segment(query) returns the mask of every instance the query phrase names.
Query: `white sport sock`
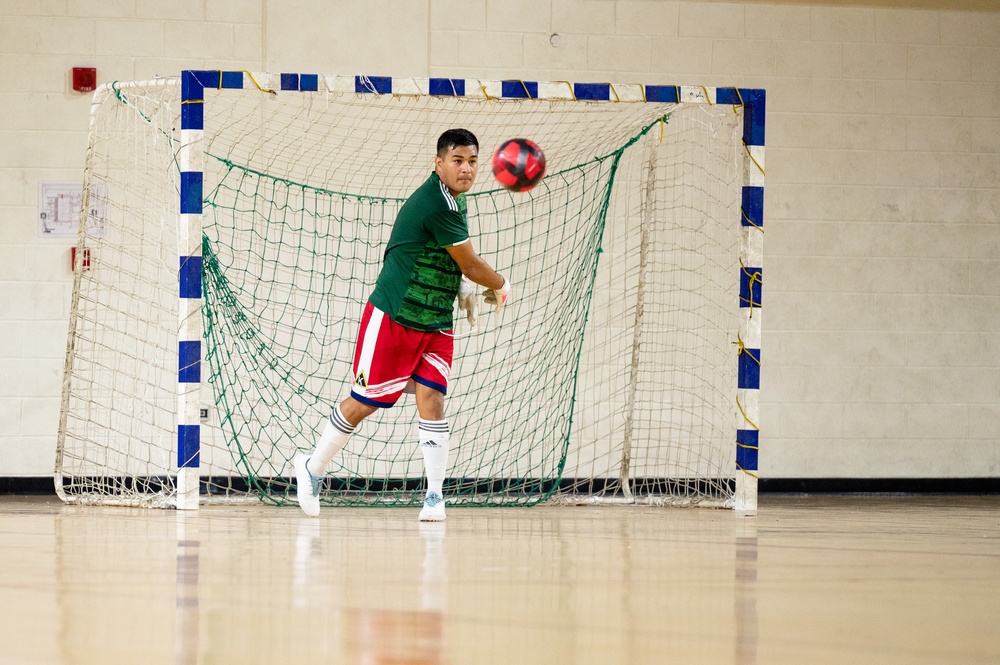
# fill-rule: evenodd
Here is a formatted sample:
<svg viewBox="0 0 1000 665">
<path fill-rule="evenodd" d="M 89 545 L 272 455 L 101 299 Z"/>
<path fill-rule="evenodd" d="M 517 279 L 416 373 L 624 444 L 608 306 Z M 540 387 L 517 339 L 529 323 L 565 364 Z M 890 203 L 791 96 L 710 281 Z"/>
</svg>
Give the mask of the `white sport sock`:
<svg viewBox="0 0 1000 665">
<path fill-rule="evenodd" d="M 324 475 L 330 462 L 344 446 L 355 429 L 343 416 L 338 406 L 333 409 L 330 416 L 327 420 L 324 429 L 313 453 L 306 465 L 309 472 L 316 476 Z"/>
<path fill-rule="evenodd" d="M 418 434 L 428 485 L 428 492 L 436 492 L 443 497 L 443 484 L 446 472 L 449 444 L 449 430 L 447 420 L 425 420 L 420 418 L 418 424 Z"/>
</svg>

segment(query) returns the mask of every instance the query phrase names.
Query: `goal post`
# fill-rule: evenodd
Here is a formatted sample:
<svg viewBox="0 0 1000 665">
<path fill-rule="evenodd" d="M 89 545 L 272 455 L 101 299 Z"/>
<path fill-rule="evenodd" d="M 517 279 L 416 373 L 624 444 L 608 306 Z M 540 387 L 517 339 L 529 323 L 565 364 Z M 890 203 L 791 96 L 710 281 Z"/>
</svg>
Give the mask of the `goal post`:
<svg viewBox="0 0 1000 665">
<path fill-rule="evenodd" d="M 445 128 L 466 127 L 479 136 L 481 173 L 468 197 L 470 231 L 477 250 L 514 284 L 514 301 L 499 315 L 483 311 L 474 330 L 456 313 L 454 368 L 447 405 L 453 444 L 445 490 L 452 505 L 534 504 L 541 501 L 688 504 L 755 509 L 758 454 L 765 92 L 755 89 L 550 82 L 186 71 L 178 78 L 107 84 L 94 94 L 83 196 L 100 197 L 101 224 L 82 224 L 76 256 L 90 256 L 89 270 L 77 264 L 72 299 L 55 474 L 56 491 L 65 501 L 193 508 L 204 502 L 263 501 L 279 505 L 294 503 L 292 460 L 297 451 L 311 449 L 330 408 L 345 396 L 359 315 L 380 269 L 385 244 L 398 208 L 432 169 L 435 140 Z M 417 505 L 423 498 L 423 481 L 412 399 L 366 419 L 326 477 L 321 500 L 328 505 Z M 519 195 L 502 190 L 489 174 L 489 155 L 503 140 L 519 136 L 535 140 L 547 154 L 548 174 L 537 188 Z"/>
</svg>

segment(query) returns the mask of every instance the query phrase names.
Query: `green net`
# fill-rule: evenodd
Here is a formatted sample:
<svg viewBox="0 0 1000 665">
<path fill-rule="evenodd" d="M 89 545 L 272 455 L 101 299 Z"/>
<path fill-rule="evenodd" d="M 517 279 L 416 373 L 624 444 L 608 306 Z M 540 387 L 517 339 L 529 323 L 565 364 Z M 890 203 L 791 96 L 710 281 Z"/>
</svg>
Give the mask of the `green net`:
<svg viewBox="0 0 1000 665">
<path fill-rule="evenodd" d="M 204 241 L 207 358 L 222 428 L 246 481 L 268 501 L 289 501 L 292 456 L 314 445 L 318 425 L 349 389 L 351 364 L 361 310 L 372 288 L 389 230 L 404 199 L 339 192 L 246 168 L 221 158 L 225 173 L 208 197 Z M 568 449 L 583 336 L 617 167 L 624 151 L 649 132 L 651 123 L 613 152 L 551 173 L 532 192 L 516 194 L 492 186 L 488 171 L 481 176 L 487 186 L 468 196 L 470 232 L 479 252 L 491 265 L 500 266 L 515 288 L 513 302 L 499 316 L 484 310 L 476 330 L 456 327 L 454 366 L 448 408 L 452 443 L 446 493 L 453 504 L 537 503 L 558 488 Z M 329 503 L 422 504 L 423 468 L 417 442 L 417 418 L 412 400 L 403 399 L 394 409 L 380 410 L 364 422 L 329 470 L 323 499 Z M 244 211 L 253 211 L 247 225 Z"/>
</svg>

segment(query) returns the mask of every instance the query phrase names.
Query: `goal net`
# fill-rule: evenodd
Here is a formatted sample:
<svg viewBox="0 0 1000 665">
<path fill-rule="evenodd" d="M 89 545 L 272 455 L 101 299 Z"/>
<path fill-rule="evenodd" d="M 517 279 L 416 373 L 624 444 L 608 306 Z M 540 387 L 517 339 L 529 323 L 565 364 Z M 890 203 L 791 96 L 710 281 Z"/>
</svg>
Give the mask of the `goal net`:
<svg viewBox="0 0 1000 665">
<path fill-rule="evenodd" d="M 481 172 L 468 198 L 470 231 L 476 250 L 513 284 L 512 302 L 498 316 L 484 307 L 474 329 L 456 311 L 455 358 L 447 403 L 452 445 L 445 491 L 451 505 L 609 501 L 754 506 L 756 482 L 756 365 L 759 361 L 760 214 L 747 186 L 763 175 L 763 149 L 746 144 L 750 112 L 741 90 L 548 83 L 188 72 L 181 78 L 105 85 L 94 93 L 83 202 L 91 218 L 81 225 L 74 282 L 55 473 L 56 490 L 65 501 L 157 506 L 177 506 L 179 493 L 195 491 L 201 503 L 249 500 L 294 504 L 293 455 L 312 448 L 331 408 L 347 395 L 359 317 L 381 267 L 386 242 L 399 206 L 432 171 L 435 141 L 444 128 L 465 127 L 479 136 Z M 413 399 L 405 396 L 398 405 L 367 418 L 329 469 L 323 491 L 323 504 L 419 505 L 424 494 Z M 489 172 L 489 156 L 503 139 L 529 137 L 546 151 L 548 175 L 536 189 L 518 195 L 499 188 Z M 181 467 L 194 475 L 194 489 L 178 489 Z"/>
</svg>

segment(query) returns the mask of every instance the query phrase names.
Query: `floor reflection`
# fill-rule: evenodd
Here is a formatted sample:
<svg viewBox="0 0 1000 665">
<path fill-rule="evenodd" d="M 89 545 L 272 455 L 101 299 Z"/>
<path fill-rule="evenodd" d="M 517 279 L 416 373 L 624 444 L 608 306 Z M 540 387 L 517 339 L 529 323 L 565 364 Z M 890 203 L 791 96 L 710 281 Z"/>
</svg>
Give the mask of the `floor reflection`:
<svg viewBox="0 0 1000 665">
<path fill-rule="evenodd" d="M 329 591 L 321 589 L 318 582 L 310 583 L 310 577 L 316 581 L 320 576 L 316 574 L 319 567 L 323 566 L 323 543 L 321 537 L 321 521 L 314 519 L 300 518 L 296 530 L 294 563 L 292 573 L 292 606 L 297 609 L 304 609 L 321 605 Z"/>
<path fill-rule="evenodd" d="M 175 661 L 176 665 L 194 665 L 198 663 L 200 621 L 199 616 L 199 553 L 200 541 L 198 537 L 199 522 L 197 517 L 183 511 L 177 511 L 176 578 Z"/>
<path fill-rule="evenodd" d="M 616 508 L 450 509 L 447 524 L 418 524 L 411 511 L 392 509 L 326 510 L 318 520 L 268 506 L 205 507 L 196 512 L 65 506 L 55 501 L 0 502 L 0 662 L 94 665 L 143 663 L 272 665 L 291 661 L 378 664 L 497 664 L 522 663 L 592 665 L 701 662 L 740 665 L 828 662 L 879 663 L 1000 662 L 1000 537 L 996 529 L 1000 506 L 994 498 L 880 500 L 839 498 L 792 498 L 747 517 L 729 511 Z"/>
<path fill-rule="evenodd" d="M 418 530 L 423 546 L 420 582 L 420 606 L 412 610 L 376 608 L 347 608 L 344 613 L 346 650 L 349 662 L 376 665 L 434 665 L 446 662 L 444 655 L 444 615 L 448 595 L 447 562 L 444 544 L 446 531 L 445 523 L 418 523 Z"/>
<path fill-rule="evenodd" d="M 756 665 L 759 632 L 757 598 L 758 564 L 758 539 L 756 529 L 756 517 L 750 517 L 743 521 L 743 532 L 737 536 L 735 541 L 734 612 L 736 624 L 735 651 L 735 665 Z"/>
</svg>

